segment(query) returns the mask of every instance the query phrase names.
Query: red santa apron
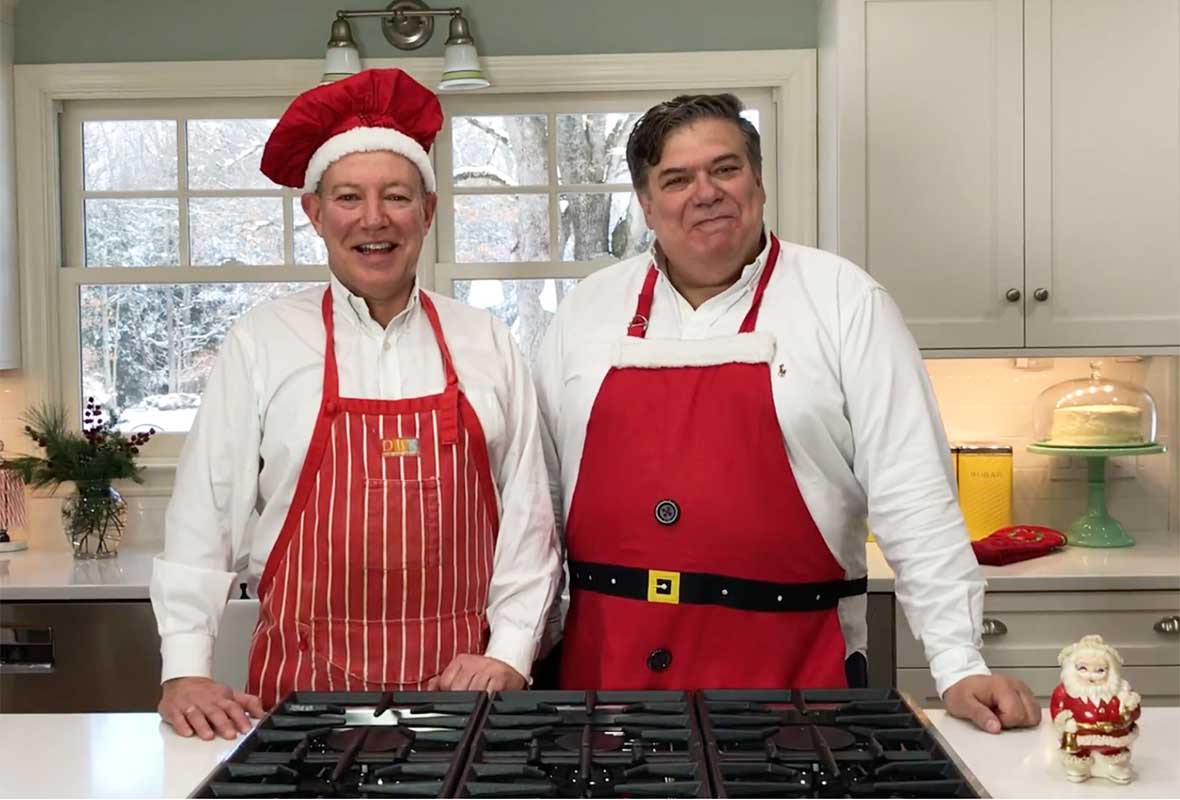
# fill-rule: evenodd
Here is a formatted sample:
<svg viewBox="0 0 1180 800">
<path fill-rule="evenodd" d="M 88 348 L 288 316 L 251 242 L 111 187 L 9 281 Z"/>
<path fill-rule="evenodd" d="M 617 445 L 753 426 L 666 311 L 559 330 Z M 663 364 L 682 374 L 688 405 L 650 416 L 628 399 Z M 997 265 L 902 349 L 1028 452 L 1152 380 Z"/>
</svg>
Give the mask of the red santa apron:
<svg viewBox="0 0 1180 800">
<path fill-rule="evenodd" d="M 657 275 L 654 263 L 647 273 L 635 314 L 591 410 L 578 478 L 566 526 L 571 590 L 560 676 L 562 687 L 607 689 L 845 687 L 845 645 L 837 612 L 839 598 L 865 592 L 866 579 L 848 580 L 827 547 L 798 490 L 787 455 L 771 392 L 771 372 L 775 338 L 755 329 L 762 298 L 779 256 L 779 242 L 774 238 L 749 311 L 736 336 L 694 341 L 646 340 Z"/>
<path fill-rule="evenodd" d="M 441 394 L 397 400 L 340 398 L 334 344 L 331 290 L 322 302 L 326 341 L 322 404 L 288 514 L 259 582 L 260 615 L 251 645 L 247 691 L 258 695 L 268 708 L 291 690 L 383 690 L 420 687 L 460 653 L 482 653 L 488 638 L 486 607 L 498 517 L 485 440 L 477 416 L 462 392 L 434 305 L 425 293 L 418 295 L 440 350 L 446 382 Z"/>
</svg>

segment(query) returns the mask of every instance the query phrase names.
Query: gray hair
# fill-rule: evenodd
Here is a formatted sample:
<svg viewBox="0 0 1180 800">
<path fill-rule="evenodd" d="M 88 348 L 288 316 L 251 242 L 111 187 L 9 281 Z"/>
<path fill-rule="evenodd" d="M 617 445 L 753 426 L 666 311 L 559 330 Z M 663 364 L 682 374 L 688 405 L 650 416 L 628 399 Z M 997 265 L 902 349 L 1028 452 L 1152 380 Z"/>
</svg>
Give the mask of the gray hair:
<svg viewBox="0 0 1180 800">
<path fill-rule="evenodd" d="M 703 119 L 721 119 L 733 123 L 741 132 L 745 143 L 747 156 L 755 175 L 761 178 L 762 162 L 760 136 L 754 125 L 742 116 L 743 105 L 737 97 L 729 93 L 713 95 L 681 95 L 652 107 L 636 123 L 628 140 L 626 153 L 633 186 L 637 192 L 645 191 L 649 169 L 659 163 L 665 141 L 674 131 Z"/>
</svg>

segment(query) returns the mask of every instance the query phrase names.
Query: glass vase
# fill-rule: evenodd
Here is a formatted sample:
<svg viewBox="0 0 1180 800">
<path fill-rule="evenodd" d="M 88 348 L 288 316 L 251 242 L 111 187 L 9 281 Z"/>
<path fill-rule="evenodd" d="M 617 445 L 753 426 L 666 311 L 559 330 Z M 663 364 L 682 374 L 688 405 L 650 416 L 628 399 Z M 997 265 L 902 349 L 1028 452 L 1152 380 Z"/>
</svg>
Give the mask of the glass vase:
<svg viewBox="0 0 1180 800">
<path fill-rule="evenodd" d="M 115 556 L 126 526 L 127 516 L 127 506 L 121 494 L 107 481 L 80 481 L 75 483 L 75 490 L 64 502 L 62 508 L 63 530 L 73 549 L 75 558 L 84 559 L 107 558 Z"/>
</svg>

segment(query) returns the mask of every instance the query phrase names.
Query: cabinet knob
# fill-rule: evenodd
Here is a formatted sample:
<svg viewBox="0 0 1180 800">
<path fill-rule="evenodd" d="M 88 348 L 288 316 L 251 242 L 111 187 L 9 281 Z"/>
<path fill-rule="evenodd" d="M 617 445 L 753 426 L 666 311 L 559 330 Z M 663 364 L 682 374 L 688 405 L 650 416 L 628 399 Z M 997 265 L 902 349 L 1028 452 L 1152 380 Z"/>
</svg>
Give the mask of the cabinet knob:
<svg viewBox="0 0 1180 800">
<path fill-rule="evenodd" d="M 1008 301 L 1013 303 L 1017 302 L 1021 299 L 1022 295 L 1021 291 L 1017 288 L 1011 288 L 1006 292 L 1005 296 Z"/>
<path fill-rule="evenodd" d="M 987 637 L 1002 636 L 1008 632 L 1006 625 L 999 619 L 985 617 L 982 621 L 982 636 Z"/>
<path fill-rule="evenodd" d="M 1049 291 L 1045 288 L 1038 288 L 1034 290 L 1033 296 L 1037 301 L 1042 302 L 1046 301 L 1049 297 Z"/>
<path fill-rule="evenodd" d="M 1153 628 L 1157 633 L 1174 635 L 1180 632 L 1180 616 L 1174 616 L 1165 617 L 1159 620 L 1154 624 Z"/>
</svg>

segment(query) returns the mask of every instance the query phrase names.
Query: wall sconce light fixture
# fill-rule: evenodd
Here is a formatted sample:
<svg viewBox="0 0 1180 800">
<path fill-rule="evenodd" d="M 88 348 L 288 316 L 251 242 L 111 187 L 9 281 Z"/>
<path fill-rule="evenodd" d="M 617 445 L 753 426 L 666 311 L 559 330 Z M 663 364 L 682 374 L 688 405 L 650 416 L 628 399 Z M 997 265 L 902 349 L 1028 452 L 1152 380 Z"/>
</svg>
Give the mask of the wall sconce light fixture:
<svg viewBox="0 0 1180 800">
<path fill-rule="evenodd" d="M 487 88 L 490 84 L 483 74 L 468 23 L 460 8 L 431 9 L 421 0 L 394 0 L 385 9 L 372 11 L 339 10 L 332 25 L 325 58 L 323 82 L 329 82 L 355 74 L 361 70 L 361 62 L 348 19 L 379 16 L 384 37 L 395 47 L 405 50 L 418 49 L 432 37 L 435 16 L 450 17 L 448 38 L 445 43 L 443 74 L 438 87 L 439 91 L 459 91 Z"/>
</svg>

